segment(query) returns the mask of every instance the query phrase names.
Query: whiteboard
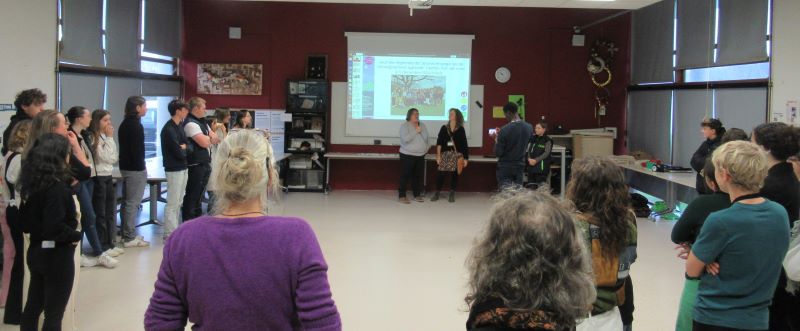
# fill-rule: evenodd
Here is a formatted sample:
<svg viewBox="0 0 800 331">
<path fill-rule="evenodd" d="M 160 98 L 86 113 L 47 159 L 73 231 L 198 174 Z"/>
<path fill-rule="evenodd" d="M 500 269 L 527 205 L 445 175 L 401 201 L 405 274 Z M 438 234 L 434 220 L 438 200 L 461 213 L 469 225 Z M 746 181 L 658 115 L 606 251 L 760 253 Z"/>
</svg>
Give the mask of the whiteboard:
<svg viewBox="0 0 800 331">
<path fill-rule="evenodd" d="M 401 141 L 396 134 L 398 130 L 387 133 L 393 136 L 375 137 L 368 137 L 346 136 L 347 100 L 347 82 L 332 82 L 331 95 L 331 144 L 338 144 L 365 145 L 376 145 L 374 140 L 381 140 L 380 145 L 399 146 Z M 478 107 L 476 102 L 483 104 L 484 89 L 484 85 L 470 85 L 470 106 L 468 118 L 471 119 L 466 123 L 470 126 L 466 129 L 468 143 L 469 147 L 482 147 L 484 131 L 483 126 L 483 109 Z M 429 131 L 434 130 L 435 133 L 430 135 L 429 142 L 432 146 L 436 143 L 438 128 L 445 123 L 430 123 L 426 122 Z"/>
</svg>

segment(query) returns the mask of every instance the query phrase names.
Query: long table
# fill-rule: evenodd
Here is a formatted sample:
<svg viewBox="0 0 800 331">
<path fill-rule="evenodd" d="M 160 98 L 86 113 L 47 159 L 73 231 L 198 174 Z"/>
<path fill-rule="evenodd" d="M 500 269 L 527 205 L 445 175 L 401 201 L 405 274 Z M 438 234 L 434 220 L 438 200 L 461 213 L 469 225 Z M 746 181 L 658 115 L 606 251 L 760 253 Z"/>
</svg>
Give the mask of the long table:
<svg viewBox="0 0 800 331">
<path fill-rule="evenodd" d="M 639 164 L 640 160 L 634 165 L 620 165 L 623 169 L 630 186 L 643 192 L 662 198 L 669 208 L 675 208 L 679 201 L 687 202 L 693 199 L 697 194 L 695 188 L 696 172 L 654 172 L 646 169 Z"/>
<path fill-rule="evenodd" d="M 326 193 L 331 190 L 330 183 L 330 162 L 337 159 L 344 160 L 385 160 L 390 161 L 399 160 L 399 153 L 349 153 L 331 152 L 325 154 L 326 162 Z M 566 167 L 564 166 L 566 162 L 566 148 L 555 144 L 552 149 L 552 153 L 559 153 L 561 158 L 560 177 L 560 184 L 562 195 L 565 190 L 565 181 Z M 469 159 L 469 163 L 497 163 L 497 157 L 488 157 L 477 155 L 472 155 Z M 426 162 L 436 160 L 435 154 L 428 154 L 425 158 Z M 424 168 L 423 180 L 425 185 L 427 184 L 427 164 Z"/>
</svg>

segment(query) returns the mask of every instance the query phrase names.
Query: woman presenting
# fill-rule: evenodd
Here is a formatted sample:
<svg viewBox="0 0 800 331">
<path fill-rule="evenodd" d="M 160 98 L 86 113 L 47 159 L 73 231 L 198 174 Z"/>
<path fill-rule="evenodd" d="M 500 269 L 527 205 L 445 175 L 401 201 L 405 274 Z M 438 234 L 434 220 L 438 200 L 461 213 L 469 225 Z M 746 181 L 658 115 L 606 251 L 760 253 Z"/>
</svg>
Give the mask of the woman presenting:
<svg viewBox="0 0 800 331">
<path fill-rule="evenodd" d="M 469 157 L 467 139 L 464 127 L 464 119 L 462 114 L 457 108 L 451 108 L 449 112 L 449 122 L 441 127 L 438 135 L 436 148 L 437 156 L 438 173 L 436 191 L 430 201 L 437 201 L 438 199 L 446 177 L 450 176 L 450 187 L 449 202 L 455 202 L 455 192 L 459 176 L 458 167 L 459 160 L 463 158 L 463 167 L 466 167 Z"/>
<path fill-rule="evenodd" d="M 399 202 L 406 204 L 411 203 L 406 196 L 406 187 L 410 179 L 415 200 L 419 202 L 424 202 L 424 198 L 421 195 L 421 188 L 420 181 L 424 170 L 425 156 L 429 148 L 428 141 L 429 135 L 426 126 L 419 121 L 419 111 L 415 108 L 410 108 L 406 117 L 406 122 L 401 125 L 399 132 L 401 143 L 400 151 L 401 168 L 402 166 L 399 188 Z"/>
</svg>

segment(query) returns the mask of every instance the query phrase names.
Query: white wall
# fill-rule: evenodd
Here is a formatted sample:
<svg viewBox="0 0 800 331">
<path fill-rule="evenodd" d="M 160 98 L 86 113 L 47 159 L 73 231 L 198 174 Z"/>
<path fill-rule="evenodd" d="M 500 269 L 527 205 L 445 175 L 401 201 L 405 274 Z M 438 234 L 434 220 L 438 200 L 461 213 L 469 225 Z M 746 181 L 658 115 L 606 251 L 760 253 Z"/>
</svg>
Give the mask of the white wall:
<svg viewBox="0 0 800 331">
<path fill-rule="evenodd" d="M 800 55 L 800 21 L 800 0 L 774 0 L 772 8 L 773 12 L 772 29 L 772 61 L 771 70 L 770 121 L 774 111 L 785 111 L 787 100 L 800 101 L 800 64 L 797 59 Z"/>
<path fill-rule="evenodd" d="M 55 0 L 2 0 L 0 15 L 0 38 L 3 50 L 0 54 L 0 104 L 12 104 L 17 93 L 22 90 L 37 87 L 47 94 L 48 100 L 45 108 L 55 108 L 56 102 L 56 81 L 55 77 L 57 34 L 57 8 Z M 0 127 L 5 128 L 12 113 L 8 112 L 0 112 Z"/>
</svg>

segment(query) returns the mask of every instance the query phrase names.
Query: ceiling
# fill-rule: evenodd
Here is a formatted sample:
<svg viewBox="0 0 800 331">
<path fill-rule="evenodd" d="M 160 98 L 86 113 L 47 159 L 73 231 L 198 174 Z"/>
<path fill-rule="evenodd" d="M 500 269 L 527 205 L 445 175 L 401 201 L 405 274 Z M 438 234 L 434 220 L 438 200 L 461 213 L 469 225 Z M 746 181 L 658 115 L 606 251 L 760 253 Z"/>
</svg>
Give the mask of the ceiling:
<svg viewBox="0 0 800 331">
<path fill-rule="evenodd" d="M 559 8 L 612 9 L 638 9 L 660 1 L 661 0 L 619 0 L 609 1 L 587 0 L 434 0 L 434 7 L 439 6 L 483 6 L 506 7 L 536 7 Z M 250 0 L 253 1 L 269 1 L 292 2 L 331 3 L 374 4 L 387 4 L 408 5 L 408 0 Z"/>
</svg>

